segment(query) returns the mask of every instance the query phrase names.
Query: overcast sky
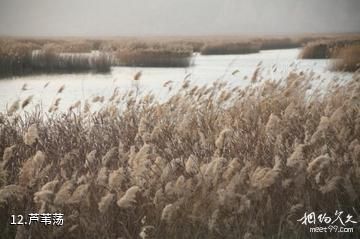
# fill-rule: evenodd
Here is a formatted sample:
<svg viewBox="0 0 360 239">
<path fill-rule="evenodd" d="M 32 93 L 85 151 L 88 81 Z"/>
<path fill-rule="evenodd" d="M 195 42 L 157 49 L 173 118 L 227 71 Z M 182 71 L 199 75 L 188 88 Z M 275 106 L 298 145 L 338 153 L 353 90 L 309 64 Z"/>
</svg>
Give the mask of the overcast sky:
<svg viewBox="0 0 360 239">
<path fill-rule="evenodd" d="M 195 35 L 218 34 L 268 34 L 342 32 L 360 32 L 360 0 L 100 0 L 0 0 L 0 35 L 29 36 L 110 36 L 133 35 Z"/>
</svg>

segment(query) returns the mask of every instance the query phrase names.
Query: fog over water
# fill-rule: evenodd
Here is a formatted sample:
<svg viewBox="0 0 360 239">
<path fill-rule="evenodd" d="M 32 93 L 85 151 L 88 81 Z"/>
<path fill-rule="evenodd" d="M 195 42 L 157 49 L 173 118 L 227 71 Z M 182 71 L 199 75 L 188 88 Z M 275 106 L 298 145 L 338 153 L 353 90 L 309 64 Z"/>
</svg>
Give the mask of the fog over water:
<svg viewBox="0 0 360 239">
<path fill-rule="evenodd" d="M 0 0 L 0 35 L 25 36 L 108 36 L 131 35 L 193 35 L 216 34 L 268 34 L 340 32 L 360 32 L 360 0 L 251 0 L 156 0 L 60 0 L 56 1 L 42 0 Z"/>
</svg>

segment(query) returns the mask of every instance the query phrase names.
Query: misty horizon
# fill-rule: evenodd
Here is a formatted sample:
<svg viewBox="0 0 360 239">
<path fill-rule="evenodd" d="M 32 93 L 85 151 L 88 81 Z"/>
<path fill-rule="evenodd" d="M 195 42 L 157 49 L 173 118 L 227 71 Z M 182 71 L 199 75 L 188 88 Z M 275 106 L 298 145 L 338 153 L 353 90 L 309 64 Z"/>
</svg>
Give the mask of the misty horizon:
<svg viewBox="0 0 360 239">
<path fill-rule="evenodd" d="M 135 36 L 191 36 L 214 35 L 271 35 L 329 33 L 360 33 L 360 1 L 354 0 L 336 1 L 338 0 L 299 1 L 275 0 L 270 2 L 263 0 L 248 1 L 242 0 L 238 1 L 232 0 L 223 1 L 213 0 L 200 0 L 195 2 L 188 0 L 178 1 L 154 0 L 150 2 L 145 0 L 130 1 L 118 0 L 109 0 L 100 2 L 92 0 L 88 1 L 82 0 L 72 1 L 68 0 L 62 1 L 31 0 L 27 1 L 15 0 L 3 0 L 0 4 L 0 35 L 11 36 L 30 36 L 45 37 L 68 36 L 78 37 L 87 36 Z"/>
</svg>

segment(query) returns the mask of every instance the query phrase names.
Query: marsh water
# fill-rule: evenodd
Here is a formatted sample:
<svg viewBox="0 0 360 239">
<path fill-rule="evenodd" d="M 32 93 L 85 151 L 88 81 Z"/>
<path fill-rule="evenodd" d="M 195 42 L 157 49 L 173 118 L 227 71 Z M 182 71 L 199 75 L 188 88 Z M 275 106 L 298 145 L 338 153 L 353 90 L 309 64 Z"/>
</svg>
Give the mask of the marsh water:
<svg viewBox="0 0 360 239">
<path fill-rule="evenodd" d="M 244 87 L 248 85 L 254 72 L 260 62 L 262 70 L 259 75 L 266 79 L 280 80 L 286 77 L 290 71 L 294 71 L 308 73 L 312 72 L 319 76 L 318 80 L 325 79 L 329 81 L 334 78 L 342 77 L 351 78 L 351 74 L 331 72 L 328 69 L 330 63 L 329 60 L 301 60 L 297 59 L 300 49 L 288 49 L 284 50 L 266 50 L 256 54 L 238 55 L 216 55 L 206 56 L 194 54 L 192 66 L 185 68 L 116 67 L 112 68 L 110 73 L 106 74 L 69 74 L 35 75 L 2 79 L 0 81 L 0 112 L 4 112 L 13 102 L 19 99 L 24 100 L 29 96 L 33 95 L 33 99 L 30 105 L 26 109 L 28 110 L 35 105 L 40 103 L 44 109 L 48 108 L 56 98 L 61 97 L 60 108 L 65 109 L 78 100 L 85 100 L 97 96 L 110 97 L 117 86 L 122 93 L 137 87 L 143 93 L 151 91 L 160 99 L 164 99 L 169 96 L 169 90 L 162 85 L 168 81 L 172 81 L 171 85 L 174 90 L 182 85 L 185 79 L 190 80 L 191 84 L 195 85 L 210 84 L 217 80 L 226 80 L 230 86 L 239 86 Z M 134 75 L 141 71 L 141 76 L 138 81 L 134 81 Z M 58 89 L 64 85 L 65 87 L 61 94 L 57 94 Z M 25 83 L 25 90 L 22 89 Z"/>
</svg>

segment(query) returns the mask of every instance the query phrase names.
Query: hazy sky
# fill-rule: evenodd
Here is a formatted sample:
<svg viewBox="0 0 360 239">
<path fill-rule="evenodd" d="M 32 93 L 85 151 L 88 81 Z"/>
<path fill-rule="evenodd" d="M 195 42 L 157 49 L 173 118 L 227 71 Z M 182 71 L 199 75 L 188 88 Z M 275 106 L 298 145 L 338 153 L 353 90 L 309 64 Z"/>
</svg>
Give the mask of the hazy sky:
<svg viewBox="0 0 360 239">
<path fill-rule="evenodd" d="M 318 32 L 360 32 L 360 0 L 100 0 L 0 0 L 0 35 L 43 36 L 107 36 L 130 35 L 189 35 L 220 34 L 243 34 L 260 33 L 264 34 Z"/>
</svg>

